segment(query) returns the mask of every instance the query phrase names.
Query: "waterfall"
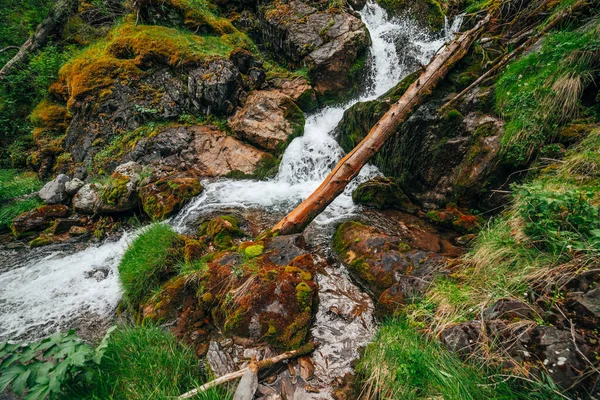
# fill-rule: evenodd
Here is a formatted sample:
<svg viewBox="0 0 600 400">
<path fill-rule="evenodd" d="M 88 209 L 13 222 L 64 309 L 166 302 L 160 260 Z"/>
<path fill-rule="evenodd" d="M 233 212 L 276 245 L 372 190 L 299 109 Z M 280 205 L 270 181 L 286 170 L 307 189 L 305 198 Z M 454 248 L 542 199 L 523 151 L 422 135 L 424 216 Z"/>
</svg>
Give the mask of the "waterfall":
<svg viewBox="0 0 600 400">
<path fill-rule="evenodd" d="M 399 35 L 407 36 L 420 63 L 425 64 L 459 25 L 458 20 L 441 35 L 433 39 L 409 19 L 390 19 L 382 8 L 370 0 L 360 14 L 371 35 L 372 45 L 368 64 L 370 83 L 362 95 L 341 106 L 327 107 L 307 117 L 303 136 L 294 139 L 283 155 L 278 174 L 272 179 L 265 181 L 241 180 L 204 181 L 205 190 L 177 215 L 169 221 L 177 230 L 183 231 L 188 223 L 204 213 L 222 208 L 256 208 L 282 213 L 289 211 L 315 190 L 344 154 L 333 136 L 333 131 L 343 116 L 344 111 L 357 102 L 375 99 L 391 88 L 410 72 L 412 67 L 406 64 L 404 55 L 397 52 L 395 41 Z M 79 317 L 86 316 L 93 318 L 106 318 L 113 313 L 121 295 L 117 266 L 127 245 L 137 233 L 133 232 L 116 241 L 108 242 L 71 254 L 56 253 L 33 261 L 27 261 L 0 274 L 0 339 L 37 339 L 56 331 L 70 328 Z M 367 165 L 339 197 L 315 220 L 316 224 L 327 224 L 356 212 L 357 208 L 352 202 L 351 191 L 361 182 L 380 173 L 375 167 Z"/>
</svg>

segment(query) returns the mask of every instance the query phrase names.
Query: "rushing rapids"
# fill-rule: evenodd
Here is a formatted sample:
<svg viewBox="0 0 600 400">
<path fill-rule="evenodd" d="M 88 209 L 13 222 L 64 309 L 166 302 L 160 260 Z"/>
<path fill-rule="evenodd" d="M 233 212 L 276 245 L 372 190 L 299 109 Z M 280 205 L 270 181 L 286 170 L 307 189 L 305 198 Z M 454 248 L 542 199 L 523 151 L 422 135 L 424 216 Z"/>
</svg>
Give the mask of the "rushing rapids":
<svg viewBox="0 0 600 400">
<path fill-rule="evenodd" d="M 343 105 L 325 108 L 307 118 L 303 136 L 295 139 L 284 153 L 277 176 L 267 181 L 235 180 L 203 181 L 206 190 L 169 222 L 180 232 L 186 232 L 203 215 L 223 209 L 256 210 L 260 213 L 282 214 L 288 211 L 311 193 L 327 175 L 344 154 L 334 136 L 334 130 L 346 110 L 356 102 L 374 99 L 386 92 L 414 69 L 415 62 L 425 64 L 461 24 L 457 21 L 434 39 L 409 19 L 391 20 L 375 2 L 370 1 L 360 14 L 371 35 L 372 45 L 369 60 L 369 79 L 363 94 Z M 120 298 L 120 291 L 117 268 L 122 254 L 137 232 L 126 234 L 118 241 L 111 241 L 79 251 L 55 252 L 51 253 L 40 251 L 23 263 L 14 262 L 0 273 L 0 339 L 33 340 L 57 331 L 79 326 L 80 319 L 110 320 Z M 323 345 L 313 359 L 318 376 L 326 381 L 351 372 L 350 362 L 358 357 L 357 349 L 369 341 L 374 329 L 372 317 L 373 305 L 369 297 L 353 284 L 341 265 L 331 265 L 317 277 L 319 285 L 319 307 L 311 333 Z M 317 253 L 327 254 L 327 243 L 331 236 L 332 222 L 345 218 L 358 211 L 351 198 L 352 190 L 361 182 L 380 173 L 374 166 L 367 166 L 341 196 L 336 199 L 308 230 L 317 238 L 307 238 Z M 397 41 L 400 36 L 409 42 L 414 50 L 410 60 L 397 51 Z M 343 318 L 332 316 L 332 308 L 339 314 L 353 317 Z M 3 258 L 17 260 L 20 255 L 10 254 Z"/>
</svg>

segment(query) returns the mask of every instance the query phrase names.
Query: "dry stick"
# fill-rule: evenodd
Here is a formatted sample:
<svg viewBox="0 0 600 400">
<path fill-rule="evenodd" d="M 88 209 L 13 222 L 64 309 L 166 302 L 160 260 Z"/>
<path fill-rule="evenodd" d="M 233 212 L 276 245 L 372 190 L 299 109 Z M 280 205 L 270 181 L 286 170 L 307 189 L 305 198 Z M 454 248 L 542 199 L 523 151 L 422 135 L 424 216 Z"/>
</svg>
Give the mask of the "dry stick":
<svg viewBox="0 0 600 400">
<path fill-rule="evenodd" d="M 432 60 L 418 79 L 408 88 L 404 94 L 375 125 L 364 139 L 348 154 L 340 161 L 319 187 L 305 200 L 274 227 L 272 231 L 283 235 L 300 232 L 307 225 L 333 201 L 338 195 L 342 193 L 347 184 L 359 173 L 361 169 L 395 132 L 398 126 L 409 117 L 412 112 L 443 78 L 447 73 L 453 64 L 463 57 L 484 26 L 489 22 L 491 17 L 488 15 L 472 29 L 460 35 Z"/>
<path fill-rule="evenodd" d="M 5 64 L 0 70 L 0 80 L 10 73 L 18 64 L 24 61 L 31 53 L 44 46 L 51 34 L 66 21 L 67 16 L 75 9 L 77 4 L 76 0 L 59 0 L 51 11 L 50 15 L 39 24 L 33 34 L 19 49 L 18 53 Z"/>
<path fill-rule="evenodd" d="M 247 367 L 239 370 L 235 372 L 224 375 L 184 394 L 178 397 L 179 400 L 191 398 L 198 394 L 220 385 L 242 377 L 245 372 L 251 369 L 255 372 L 268 368 L 279 362 L 304 355 L 313 352 L 314 350 L 319 344 L 318 342 L 310 342 L 296 350 L 288 351 L 274 357 L 252 363 Z"/>
<path fill-rule="evenodd" d="M 555 26 L 569 16 L 574 12 L 588 4 L 587 0 L 580 0 L 572 6 L 558 13 L 553 20 L 548 23 L 544 28 L 510 53 L 506 55 L 496 64 L 482 75 L 475 81 L 453 98 L 441 107 L 440 111 L 445 110 L 474 88 L 486 80 L 494 74 L 516 56 L 520 54 L 536 43 L 540 38 L 551 30 Z"/>
</svg>

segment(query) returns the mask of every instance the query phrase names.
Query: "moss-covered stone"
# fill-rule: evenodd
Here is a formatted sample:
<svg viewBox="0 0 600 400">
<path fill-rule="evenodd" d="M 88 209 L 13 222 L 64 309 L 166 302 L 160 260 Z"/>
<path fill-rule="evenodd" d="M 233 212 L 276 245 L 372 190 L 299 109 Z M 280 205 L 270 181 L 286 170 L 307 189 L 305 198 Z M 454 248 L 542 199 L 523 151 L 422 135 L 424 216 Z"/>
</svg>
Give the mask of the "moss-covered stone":
<svg viewBox="0 0 600 400">
<path fill-rule="evenodd" d="M 412 203 L 393 178 L 377 177 L 359 185 L 352 194 L 352 198 L 355 203 L 379 209 L 394 209 L 403 210 L 409 212 L 415 212 L 417 208 Z"/>
<path fill-rule="evenodd" d="M 161 220 L 181 209 L 185 203 L 202 192 L 203 188 L 198 179 L 194 177 L 176 176 L 170 176 L 158 180 L 142 187 L 139 194 L 144 212 L 154 220 Z"/>
<path fill-rule="evenodd" d="M 444 26 L 444 13 L 440 4 L 437 0 L 421 0 L 417 1 L 411 0 L 377 0 L 379 4 L 394 16 L 398 16 L 409 12 L 421 23 L 433 30 L 441 30 Z"/>
</svg>

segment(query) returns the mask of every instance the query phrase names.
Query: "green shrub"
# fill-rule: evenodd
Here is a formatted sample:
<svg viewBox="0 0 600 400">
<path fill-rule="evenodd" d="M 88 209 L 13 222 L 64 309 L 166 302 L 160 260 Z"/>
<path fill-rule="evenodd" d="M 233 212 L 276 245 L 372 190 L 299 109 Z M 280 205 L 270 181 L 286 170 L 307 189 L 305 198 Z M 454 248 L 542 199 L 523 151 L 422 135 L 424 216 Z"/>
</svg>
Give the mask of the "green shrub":
<svg viewBox="0 0 600 400">
<path fill-rule="evenodd" d="M 599 208 L 591 203 L 596 193 L 590 190 L 573 187 L 560 191 L 546 189 L 541 182 L 521 185 L 517 190 L 518 202 L 518 212 L 525 222 L 524 233 L 539 246 L 553 253 L 558 254 L 571 250 L 600 250 L 600 227 Z"/>
<path fill-rule="evenodd" d="M 519 386 L 519 381 L 507 380 L 506 375 L 498 378 L 488 374 L 484 365 L 470 365 L 462 362 L 457 354 L 445 350 L 439 343 L 420 334 L 404 319 L 394 319 L 384 322 L 377 334 L 373 343 L 369 344 L 356 369 L 365 398 L 400 399 L 407 400 L 411 399 L 442 398 L 446 400 L 495 399 L 552 399 L 557 397 L 552 389 L 533 383 L 526 387 Z"/>
<path fill-rule="evenodd" d="M 178 342 L 172 333 L 157 327 L 140 326 L 118 328 L 111 336 L 102 363 L 93 370 L 95 378 L 91 381 L 69 386 L 62 397 L 66 400 L 82 399 L 121 400 L 172 399 L 200 385 L 203 377 L 198 366 L 198 360 L 192 349 Z M 228 399 L 227 393 L 213 391 L 195 398 L 202 399 Z"/>
<path fill-rule="evenodd" d="M 171 251 L 172 246 L 177 238 L 177 234 L 167 224 L 154 224 L 149 227 L 134 240 L 125 253 L 119 266 L 119 274 L 124 293 L 124 299 L 129 306 L 135 309 L 156 290 L 160 287 L 161 275 L 166 273 L 169 265 L 175 265 L 178 260 L 172 260 L 173 255 Z"/>
</svg>

